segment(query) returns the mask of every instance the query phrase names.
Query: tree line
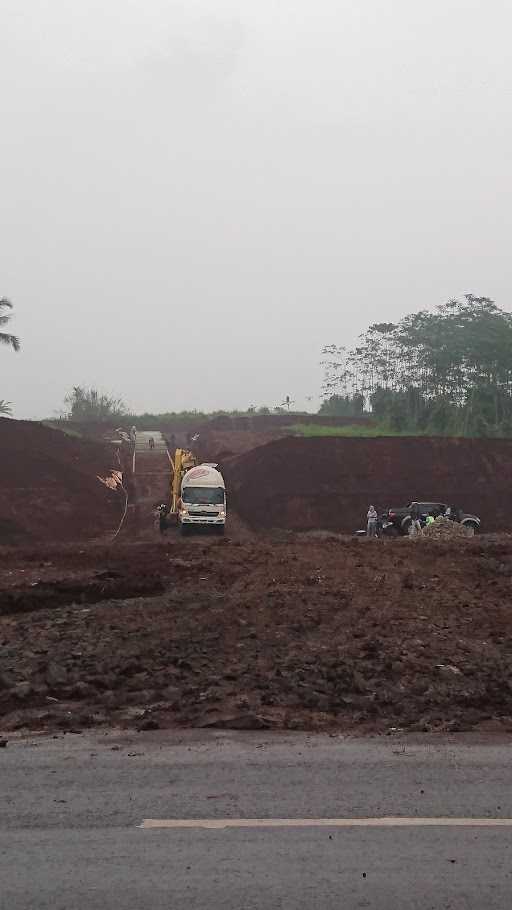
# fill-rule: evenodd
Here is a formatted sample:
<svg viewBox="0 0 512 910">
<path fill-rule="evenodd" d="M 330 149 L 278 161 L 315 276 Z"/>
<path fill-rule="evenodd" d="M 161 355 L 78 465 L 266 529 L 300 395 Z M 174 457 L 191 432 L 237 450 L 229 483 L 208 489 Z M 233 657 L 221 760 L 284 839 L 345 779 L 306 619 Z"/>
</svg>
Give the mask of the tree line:
<svg viewBox="0 0 512 910">
<path fill-rule="evenodd" d="M 292 413 L 299 413 L 292 410 L 286 404 L 272 408 L 251 406 L 244 410 L 220 410 L 205 412 L 194 410 L 186 410 L 178 412 L 151 413 L 133 414 L 123 399 L 93 386 L 73 386 L 70 392 L 64 398 L 64 409 L 61 415 L 62 419 L 74 422 L 123 422 L 136 421 L 140 429 L 146 424 L 151 427 L 157 423 L 168 422 L 178 419 L 196 424 L 199 420 L 222 416 L 235 417 Z"/>
<path fill-rule="evenodd" d="M 325 374 L 323 392 L 325 399 L 324 407 L 351 409 L 356 414 L 368 409 L 376 420 L 396 431 L 475 436 L 512 435 L 512 315 L 499 307 L 489 298 L 466 294 L 462 300 L 451 300 L 432 311 L 410 313 L 397 323 L 384 322 L 371 325 L 360 337 L 356 346 L 348 351 L 344 346 L 328 345 L 323 349 Z"/>
<path fill-rule="evenodd" d="M 381 322 L 370 325 L 352 349 L 337 345 L 328 345 L 323 349 L 325 375 L 322 389 L 324 400 L 318 413 L 332 416 L 359 417 L 368 413 L 381 425 L 393 432 L 401 432 L 475 436 L 512 436 L 512 316 L 489 298 L 467 294 L 460 300 L 453 299 L 431 311 L 424 310 L 408 314 L 397 323 Z M 123 400 L 92 387 L 75 386 L 67 397 L 65 417 L 72 420 L 125 420 L 132 416 Z M 274 408 L 251 407 L 244 411 L 220 411 L 207 415 L 194 411 L 144 417 L 201 417 L 229 414 L 236 416 L 256 414 L 289 413 L 293 403 L 288 395 L 282 405 Z M 12 316 L 12 303 L 6 298 L 0 298 L 0 344 L 20 351 L 20 339 L 5 330 Z M 10 414 L 10 403 L 0 399 L 0 414 Z"/>
</svg>

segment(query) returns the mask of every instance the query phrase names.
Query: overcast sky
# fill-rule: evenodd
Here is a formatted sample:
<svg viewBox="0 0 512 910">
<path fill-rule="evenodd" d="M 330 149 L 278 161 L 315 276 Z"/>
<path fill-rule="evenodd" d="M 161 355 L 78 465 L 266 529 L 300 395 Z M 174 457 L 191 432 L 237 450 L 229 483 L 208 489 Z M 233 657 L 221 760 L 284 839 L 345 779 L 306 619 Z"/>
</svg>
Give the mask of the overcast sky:
<svg viewBox="0 0 512 910">
<path fill-rule="evenodd" d="M 487 295 L 509 308 L 511 280 L 512 11 L 506 0 L 241 0 L 74 0 L 2 0 L 0 7 L 0 146 L 1 152 L 0 293 L 13 299 L 22 353 L 1 349 L 0 396 L 13 401 L 17 417 L 44 417 L 57 411 L 72 384 L 95 384 L 122 395 L 134 410 L 214 409 L 279 404 L 287 394 L 301 406 L 318 407 L 322 344 L 351 342 L 371 321 L 390 320 L 467 292 Z"/>
</svg>

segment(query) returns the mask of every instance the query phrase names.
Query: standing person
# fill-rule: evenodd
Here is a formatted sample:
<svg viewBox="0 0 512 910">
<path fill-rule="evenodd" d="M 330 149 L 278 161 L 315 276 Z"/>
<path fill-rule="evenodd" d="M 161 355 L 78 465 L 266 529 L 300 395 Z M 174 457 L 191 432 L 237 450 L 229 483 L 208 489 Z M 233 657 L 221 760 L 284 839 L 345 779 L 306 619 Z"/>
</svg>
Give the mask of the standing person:
<svg viewBox="0 0 512 910">
<path fill-rule="evenodd" d="M 168 526 L 167 519 L 167 515 L 169 510 L 166 504 L 162 504 L 158 507 L 157 512 L 159 527 L 160 534 L 164 534 Z"/>
<path fill-rule="evenodd" d="M 148 442 L 149 446 L 150 449 L 154 449 L 154 438 L 152 437 L 150 437 Z"/>
<path fill-rule="evenodd" d="M 409 530 L 410 535 L 414 536 L 421 533 L 421 529 L 420 512 L 419 507 L 417 503 L 413 503 L 410 510 L 411 524 Z"/>
<path fill-rule="evenodd" d="M 374 506 L 370 505 L 367 515 L 367 537 L 377 537 L 377 529 L 378 515 L 376 510 Z"/>
</svg>

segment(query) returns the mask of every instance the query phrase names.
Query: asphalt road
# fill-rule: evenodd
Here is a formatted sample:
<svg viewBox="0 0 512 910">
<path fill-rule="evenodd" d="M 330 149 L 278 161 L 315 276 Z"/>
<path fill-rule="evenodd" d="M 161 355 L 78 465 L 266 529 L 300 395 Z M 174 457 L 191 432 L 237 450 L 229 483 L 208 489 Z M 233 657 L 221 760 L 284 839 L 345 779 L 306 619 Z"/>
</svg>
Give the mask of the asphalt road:
<svg viewBox="0 0 512 910">
<path fill-rule="evenodd" d="M 476 740 L 402 739 L 391 737 L 366 741 L 323 736 L 240 734 L 81 735 L 13 741 L 0 751 L 0 908 L 69 910 L 93 908 L 219 910 L 335 910 L 358 908 L 425 910 L 504 910 L 512 904 L 512 827 L 422 826 L 416 819 L 455 818 L 512 819 L 512 775 L 509 744 Z M 181 828 L 140 828 L 145 819 L 278 819 L 293 820 L 287 827 Z M 295 826 L 302 819 L 377 819 L 394 815 L 409 820 L 410 827 L 327 827 Z"/>
</svg>

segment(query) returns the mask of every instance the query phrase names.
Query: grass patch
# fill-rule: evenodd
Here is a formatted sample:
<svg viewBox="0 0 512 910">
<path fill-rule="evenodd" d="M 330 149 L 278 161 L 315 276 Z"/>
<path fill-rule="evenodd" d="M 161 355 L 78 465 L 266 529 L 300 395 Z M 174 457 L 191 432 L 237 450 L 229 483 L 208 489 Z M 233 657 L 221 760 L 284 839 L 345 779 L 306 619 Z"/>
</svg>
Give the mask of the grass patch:
<svg viewBox="0 0 512 910">
<path fill-rule="evenodd" d="M 424 435 L 418 432 L 390 430 L 389 427 L 377 426 L 354 425 L 340 426 L 326 426 L 311 424 L 299 424 L 288 427 L 287 430 L 291 435 L 307 437 L 368 437 L 372 438 L 377 437 L 390 436 L 395 437 Z"/>
</svg>

